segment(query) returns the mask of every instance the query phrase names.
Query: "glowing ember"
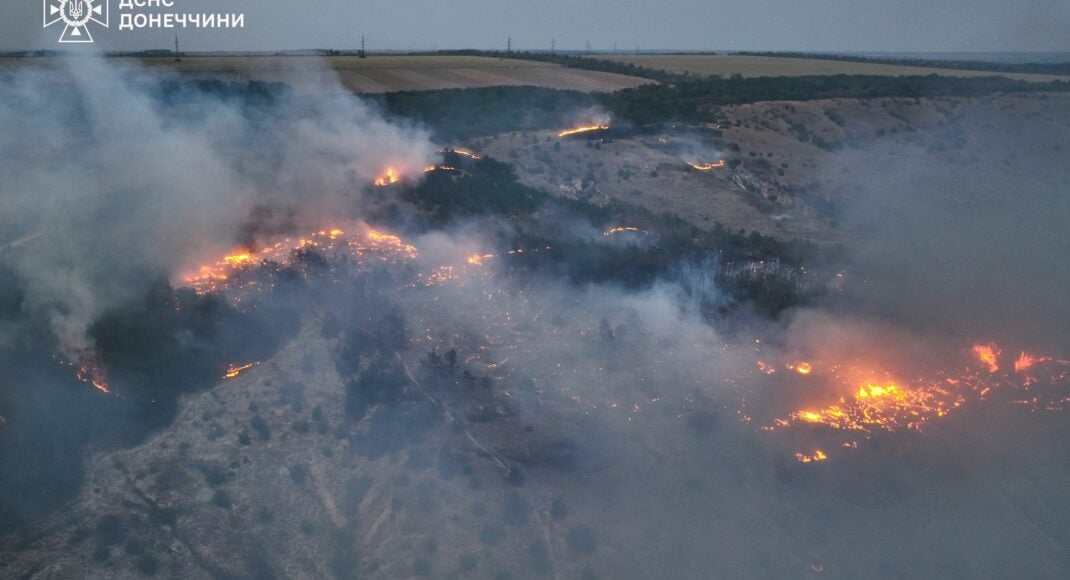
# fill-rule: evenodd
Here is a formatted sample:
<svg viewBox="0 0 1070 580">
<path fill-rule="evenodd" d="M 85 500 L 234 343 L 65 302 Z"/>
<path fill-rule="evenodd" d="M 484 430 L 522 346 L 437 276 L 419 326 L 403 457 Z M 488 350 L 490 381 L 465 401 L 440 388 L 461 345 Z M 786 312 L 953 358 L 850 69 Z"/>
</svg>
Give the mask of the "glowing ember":
<svg viewBox="0 0 1070 580">
<path fill-rule="evenodd" d="M 822 462 L 827 460 L 827 455 L 822 450 L 818 449 L 811 454 L 795 453 L 796 460 L 802 463 Z"/>
<path fill-rule="evenodd" d="M 412 260 L 417 256 L 416 248 L 403 242 L 399 237 L 372 229 L 362 235 L 348 235 L 341 228 L 326 228 L 295 239 L 285 238 L 265 246 L 258 250 L 244 249 L 235 250 L 217 261 L 203 265 L 180 277 L 181 282 L 201 295 L 228 289 L 238 289 L 255 287 L 257 282 L 244 275 L 269 267 L 283 267 L 291 264 L 300 252 L 316 251 L 329 256 L 341 255 L 359 267 L 374 256 L 378 262 Z"/>
<path fill-rule="evenodd" d="M 600 125 L 583 126 L 563 131 L 558 134 L 558 137 L 565 137 L 580 134 L 608 130 L 609 126 L 605 124 L 598 124 Z"/>
<path fill-rule="evenodd" d="M 400 181 L 400 177 L 395 167 L 388 167 L 385 171 L 383 175 L 379 176 L 374 182 L 374 185 L 382 187 L 397 183 Z"/>
<path fill-rule="evenodd" d="M 1051 362 L 1051 357 L 1037 357 L 1024 352 L 1022 352 L 1014 364 L 1015 373 L 1023 373 L 1032 368 L 1039 363 Z"/>
<path fill-rule="evenodd" d="M 242 365 L 230 364 L 222 378 L 224 379 L 231 379 L 237 377 L 243 372 L 259 364 L 258 362 L 253 362 Z"/>
<path fill-rule="evenodd" d="M 707 163 L 688 163 L 689 166 L 699 171 L 704 171 L 702 172 L 710 171 L 715 169 L 722 168 L 726 166 L 726 160 L 718 160 L 718 161 Z"/>
<path fill-rule="evenodd" d="M 392 234 L 380 232 L 374 229 L 367 232 L 367 238 L 379 249 L 387 249 L 395 251 L 404 255 L 410 258 L 415 258 L 418 252 L 414 246 L 406 244 L 397 236 Z"/>
<path fill-rule="evenodd" d="M 642 232 L 640 228 L 632 226 L 624 226 L 620 227 L 614 227 L 607 230 L 603 232 L 604 236 L 608 237 L 623 233 L 631 232 L 635 233 Z"/>
<path fill-rule="evenodd" d="M 467 264 L 473 266 L 482 266 L 488 260 L 499 258 L 499 254 L 476 254 L 469 256 L 466 260 Z M 520 249 L 509 250 L 504 254 L 510 256 L 521 255 L 527 253 L 537 253 L 541 251 L 551 251 L 553 247 L 547 246 L 542 248 Z"/>
<path fill-rule="evenodd" d="M 995 373 L 999 371 L 998 359 L 1001 353 L 998 347 L 993 344 L 977 344 L 972 347 L 973 354 L 987 366 L 990 373 Z"/>
<path fill-rule="evenodd" d="M 89 384 L 102 393 L 107 394 L 111 392 L 104 372 L 100 365 L 96 355 L 92 353 L 85 353 L 82 358 L 82 364 L 76 372 L 77 379 L 81 381 Z"/>
<path fill-rule="evenodd" d="M 894 383 L 878 384 L 867 383 L 861 386 L 850 396 L 840 398 L 838 402 L 815 410 L 801 410 L 791 414 L 788 423 L 795 422 L 824 425 L 834 429 L 869 432 L 875 429 L 891 431 L 901 428 L 918 429 L 928 420 L 946 415 L 950 411 L 965 402 L 962 396 L 936 385 L 915 388 L 902 386 Z"/>
<path fill-rule="evenodd" d="M 475 160 L 482 159 L 479 155 L 469 150 L 462 148 L 444 148 L 437 151 L 443 154 L 450 153 L 454 153 L 460 156 L 466 157 Z"/>
<path fill-rule="evenodd" d="M 875 431 L 920 430 L 928 423 L 945 416 L 971 401 L 986 400 L 996 393 L 1001 393 L 999 400 L 1030 406 L 1035 411 L 1062 411 L 1070 401 L 1066 388 L 1070 373 L 1070 362 L 1022 353 L 1014 364 L 1014 373 L 1000 372 L 1001 349 L 994 343 L 972 345 L 969 350 L 975 363 L 950 375 L 940 373 L 932 377 L 903 382 L 864 366 L 832 365 L 828 374 L 840 385 L 836 389 L 851 388 L 850 393 L 830 403 L 798 410 L 762 428 L 767 431 L 806 425 L 820 426 L 836 431 L 871 433 Z M 809 374 L 815 370 L 809 363 L 799 363 L 793 367 L 799 374 Z M 758 361 L 758 370 L 769 375 L 773 369 L 771 365 Z M 850 441 L 842 447 L 856 448 L 858 443 Z"/>
<path fill-rule="evenodd" d="M 457 170 L 455 167 L 447 165 L 433 165 L 425 168 L 423 173 L 431 173 L 437 171 L 456 172 Z"/>
<path fill-rule="evenodd" d="M 484 260 L 494 259 L 497 256 L 493 254 L 489 254 L 481 255 L 476 254 L 468 257 L 466 262 L 470 265 L 480 266 L 483 265 Z"/>
</svg>

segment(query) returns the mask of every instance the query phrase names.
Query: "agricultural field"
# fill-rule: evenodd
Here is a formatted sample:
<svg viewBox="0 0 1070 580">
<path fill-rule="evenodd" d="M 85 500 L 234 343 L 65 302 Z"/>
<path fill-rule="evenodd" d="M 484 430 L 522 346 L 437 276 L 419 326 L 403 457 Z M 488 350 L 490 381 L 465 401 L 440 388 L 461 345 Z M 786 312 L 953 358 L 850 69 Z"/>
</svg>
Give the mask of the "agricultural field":
<svg viewBox="0 0 1070 580">
<path fill-rule="evenodd" d="M 739 75 L 746 77 L 770 77 L 821 75 L 864 75 L 897 76 L 930 75 L 934 74 L 959 77 L 1003 76 L 1012 79 L 1039 82 L 1066 79 L 1060 76 L 1052 75 L 960 70 L 925 67 L 803 58 L 762 56 L 706 54 L 684 54 L 680 55 L 662 55 L 598 56 L 599 59 L 677 73 L 686 73 L 703 76 L 718 75 L 724 76 Z"/>
<path fill-rule="evenodd" d="M 339 81 L 344 88 L 356 93 L 373 93 L 500 86 L 532 86 L 589 92 L 605 92 L 638 86 L 652 81 L 620 74 L 572 69 L 550 63 L 474 56 L 393 56 L 377 55 L 362 59 L 355 56 L 265 56 L 189 56 L 176 63 L 172 57 L 128 58 L 114 58 L 118 62 L 140 62 L 147 67 L 177 70 L 194 78 L 210 78 L 240 82 L 254 81 L 285 82 L 301 92 L 320 92 L 335 90 Z M 26 58 L 0 59 L 0 71 L 21 64 L 52 66 L 46 59 Z"/>
</svg>

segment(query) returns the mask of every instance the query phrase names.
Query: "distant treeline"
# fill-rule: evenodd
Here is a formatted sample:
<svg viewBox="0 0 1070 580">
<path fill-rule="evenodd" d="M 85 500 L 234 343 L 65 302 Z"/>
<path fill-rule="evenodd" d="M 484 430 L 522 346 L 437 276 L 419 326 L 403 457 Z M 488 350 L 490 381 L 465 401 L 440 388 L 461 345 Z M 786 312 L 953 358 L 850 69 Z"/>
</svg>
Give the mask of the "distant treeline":
<svg viewBox="0 0 1070 580">
<path fill-rule="evenodd" d="M 1057 81 L 1040 83 L 1014 80 L 999 76 L 964 78 L 933 75 L 900 77 L 852 75 L 744 78 L 737 76 L 729 78 L 707 77 L 680 80 L 670 85 L 648 85 L 599 96 L 599 102 L 617 117 L 639 126 L 674 121 L 700 122 L 712 120 L 717 106 L 769 101 L 803 101 L 836 98 L 870 99 L 877 98 L 971 97 L 1000 93 L 1070 92 L 1070 81 Z"/>
<path fill-rule="evenodd" d="M 508 58 L 551 63 L 578 69 L 620 74 L 649 79 L 661 82 L 669 82 L 690 76 L 659 69 L 639 66 L 634 64 L 600 59 L 594 56 L 586 56 L 571 54 L 544 52 L 511 52 L 467 50 L 458 50 L 454 51 L 441 51 L 427 54 L 447 56 L 475 56 L 495 58 Z"/>
<path fill-rule="evenodd" d="M 788 52 L 740 52 L 735 54 L 750 56 L 813 59 L 874 64 L 884 64 L 917 67 L 1010 73 L 1061 75 L 1070 75 L 1070 62 L 1048 63 L 1005 63 L 984 61 L 938 60 L 917 58 L 911 59 L 883 57 L 866 57 L 868 56 Z"/>
<path fill-rule="evenodd" d="M 651 127 L 674 122 L 696 123 L 714 121 L 719 106 L 769 101 L 801 101 L 836 98 L 870 99 L 878 98 L 971 97 L 1002 93 L 1069 92 L 1070 85 L 1068 81 L 1036 82 L 1018 81 L 999 76 L 966 78 L 933 75 L 903 77 L 838 75 L 834 76 L 768 77 L 747 78 L 679 77 L 670 83 L 652 84 L 610 93 L 594 94 L 529 87 L 500 87 L 393 93 L 367 98 L 381 104 L 388 114 L 414 119 L 432 128 L 439 137 L 451 139 L 485 136 L 514 131 L 526 131 L 569 126 L 575 122 L 576 113 L 596 106 L 611 114 L 615 124 L 637 127 Z"/>
</svg>

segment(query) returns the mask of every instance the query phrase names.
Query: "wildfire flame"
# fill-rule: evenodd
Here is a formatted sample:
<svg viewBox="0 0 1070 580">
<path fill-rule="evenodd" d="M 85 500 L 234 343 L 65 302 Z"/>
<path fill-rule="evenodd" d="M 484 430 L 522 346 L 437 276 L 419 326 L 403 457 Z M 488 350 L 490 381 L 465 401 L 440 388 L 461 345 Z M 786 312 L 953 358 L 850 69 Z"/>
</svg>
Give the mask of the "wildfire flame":
<svg viewBox="0 0 1070 580">
<path fill-rule="evenodd" d="M 443 154 L 450 153 L 454 153 L 460 156 L 466 157 L 475 160 L 481 159 L 480 155 L 476 154 L 476 153 L 466 149 L 462 148 L 444 148 L 437 151 Z"/>
<path fill-rule="evenodd" d="M 900 428 L 919 429 L 924 422 L 935 417 L 941 417 L 964 402 L 962 398 L 939 388 L 907 388 L 894 383 L 881 384 L 867 384 L 860 386 L 852 396 L 841 398 L 838 403 L 816 410 L 804 410 L 791 413 L 790 421 L 824 425 L 834 429 L 869 432 L 874 429 L 893 430 Z"/>
<path fill-rule="evenodd" d="M 231 379 L 237 377 L 243 372 L 259 364 L 259 362 L 253 362 L 241 365 L 230 364 L 223 375 L 223 379 Z"/>
<path fill-rule="evenodd" d="M 908 382 L 897 381 L 885 373 L 876 372 L 863 366 L 850 368 L 840 375 L 838 364 L 828 370 L 832 378 L 848 384 L 858 376 L 884 376 L 881 380 L 861 380 L 848 394 L 829 404 L 800 409 L 762 428 L 767 431 L 802 425 L 819 426 L 836 431 L 870 433 L 876 431 L 921 430 L 927 423 L 945 416 L 971 401 L 985 400 L 996 389 L 1012 397 L 1021 392 L 1026 392 L 1030 395 L 1011 402 L 1051 411 L 1060 410 L 1070 404 L 1070 398 L 1061 392 L 1039 393 L 1033 388 L 1042 382 L 1053 387 L 1064 384 L 1070 377 L 1070 362 L 1022 352 L 1014 363 L 1014 373 L 1000 373 L 1001 348 L 993 342 L 971 345 L 969 351 L 976 362 L 973 368 L 966 368 L 949 375 L 941 374 Z M 807 362 L 787 366 L 803 376 L 817 372 L 815 366 Z M 823 460 L 814 455 L 799 453 L 795 458 L 804 463 Z M 757 367 L 761 373 L 771 374 L 775 368 L 760 360 Z M 1046 364 L 1053 370 L 1042 377 L 1031 373 Z M 840 445 L 846 448 L 857 448 L 857 443 L 853 441 Z"/>
<path fill-rule="evenodd" d="M 795 453 L 796 460 L 802 463 L 821 462 L 826 461 L 828 458 L 825 452 L 817 448 L 812 454 Z"/>
<path fill-rule="evenodd" d="M 688 163 L 689 166 L 699 171 L 704 171 L 702 172 L 710 171 L 715 169 L 722 168 L 726 166 L 726 160 L 718 160 L 718 161 L 707 163 Z"/>
<path fill-rule="evenodd" d="M 613 236 L 621 233 L 632 232 L 643 232 L 640 228 L 632 226 L 622 226 L 610 228 L 603 232 L 603 235 L 607 237 Z"/>
<path fill-rule="evenodd" d="M 382 187 L 398 183 L 400 180 L 400 175 L 395 167 L 388 167 L 381 176 L 377 177 L 374 182 L 374 186 Z"/>
<path fill-rule="evenodd" d="M 356 259 L 358 263 L 368 256 L 376 256 L 381 260 L 413 260 L 417 254 L 416 248 L 403 242 L 399 237 L 373 229 L 367 229 L 363 236 L 349 236 L 344 230 L 334 227 L 313 232 L 296 239 L 285 238 L 256 250 L 246 248 L 234 250 L 218 260 L 202 265 L 180 277 L 182 283 L 203 295 L 231 287 L 240 287 L 239 274 L 250 272 L 267 265 L 275 264 L 284 266 L 291 263 L 298 252 L 313 250 L 334 254 L 342 253 Z"/>
<path fill-rule="evenodd" d="M 487 254 L 483 255 L 475 254 L 467 258 L 467 263 L 470 265 L 479 266 L 483 265 L 484 260 L 494 259 L 497 256 L 493 254 Z"/>
<path fill-rule="evenodd" d="M 609 129 L 609 125 L 605 124 L 597 124 L 599 125 L 594 125 L 578 127 L 562 131 L 557 136 L 561 138 L 573 135 L 586 133 L 600 131 L 604 131 Z"/>
<path fill-rule="evenodd" d="M 971 348 L 976 357 L 987 366 L 990 373 L 995 373 L 999 371 L 998 359 L 1001 353 L 1000 349 L 994 344 L 976 344 Z"/>
<path fill-rule="evenodd" d="M 1015 373 L 1024 373 L 1038 364 L 1049 362 L 1053 360 L 1051 357 L 1039 357 L 1023 352 L 1020 355 L 1014 364 Z"/>
<path fill-rule="evenodd" d="M 87 353 L 82 356 L 82 363 L 76 373 L 77 379 L 91 385 L 97 390 L 108 395 L 111 391 L 104 372 L 98 361 L 98 357 L 93 353 Z"/>
</svg>

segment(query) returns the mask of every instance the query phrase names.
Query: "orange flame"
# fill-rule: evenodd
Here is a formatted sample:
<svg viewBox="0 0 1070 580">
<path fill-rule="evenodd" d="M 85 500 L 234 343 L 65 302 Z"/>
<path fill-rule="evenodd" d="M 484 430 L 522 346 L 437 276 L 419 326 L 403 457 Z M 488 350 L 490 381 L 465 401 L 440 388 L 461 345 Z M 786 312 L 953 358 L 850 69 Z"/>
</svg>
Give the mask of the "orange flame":
<svg viewBox="0 0 1070 580">
<path fill-rule="evenodd" d="M 242 365 L 230 364 L 222 378 L 225 379 L 231 379 L 237 377 L 243 372 L 259 364 L 259 361 Z"/>
<path fill-rule="evenodd" d="M 482 158 L 476 153 L 466 149 L 462 148 L 444 148 L 437 151 L 443 154 L 451 152 L 461 156 L 467 157 L 474 160 L 478 160 Z"/>
<path fill-rule="evenodd" d="M 1014 370 L 1018 373 L 1022 373 L 1032 368 L 1036 365 L 1042 363 L 1049 362 L 1053 359 L 1049 357 L 1038 357 L 1022 351 L 1020 355 L 1014 364 Z"/>
<path fill-rule="evenodd" d="M 483 265 L 484 260 L 492 259 L 497 256 L 493 254 L 487 254 L 483 255 L 475 254 L 467 258 L 467 263 L 470 265 L 480 266 Z"/>
<path fill-rule="evenodd" d="M 726 160 L 719 160 L 714 162 L 708 163 L 688 163 L 689 166 L 699 171 L 703 171 L 704 172 L 714 170 L 712 169 L 722 168 L 726 166 Z"/>
<path fill-rule="evenodd" d="M 775 425 L 782 427 L 790 425 L 792 421 L 811 424 L 821 424 L 834 429 L 867 432 L 877 429 L 889 431 L 902 428 L 918 430 L 928 420 L 946 415 L 949 411 L 964 403 L 964 398 L 938 387 L 926 388 L 907 388 L 895 383 L 876 384 L 864 383 L 849 397 L 843 397 L 836 403 L 817 410 L 803 410 L 792 413 L 788 420 L 778 420 Z"/>
<path fill-rule="evenodd" d="M 346 231 L 336 227 L 319 230 L 296 239 L 285 238 L 255 251 L 248 249 L 234 250 L 217 261 L 200 266 L 180 277 L 181 282 L 203 295 L 231 286 L 235 288 L 256 286 L 256 281 L 241 284 L 238 274 L 274 264 L 284 265 L 293 262 L 294 252 L 312 249 L 325 252 L 346 252 L 359 260 L 373 251 L 379 260 L 416 258 L 416 248 L 402 242 L 400 238 L 371 229 L 363 236 L 347 236 Z"/>
<path fill-rule="evenodd" d="M 558 135 L 558 137 L 565 137 L 573 135 L 597 131 L 604 131 L 609 129 L 609 125 L 605 124 L 597 124 L 599 125 L 584 126 L 562 131 Z"/>
<path fill-rule="evenodd" d="M 819 449 L 817 449 L 811 454 L 795 453 L 795 459 L 801 463 L 822 462 L 828 459 L 826 453 Z"/>
<path fill-rule="evenodd" d="M 1001 353 L 999 347 L 994 344 L 976 344 L 972 346 L 972 351 L 979 361 L 986 365 L 990 373 L 994 373 L 998 372 L 1000 368 L 998 363 L 998 359 Z"/>
<path fill-rule="evenodd" d="M 395 167 L 388 167 L 383 174 L 374 181 L 374 186 L 382 187 L 398 183 L 400 180 L 400 176 Z"/>
<path fill-rule="evenodd" d="M 83 361 L 81 366 L 76 372 L 77 379 L 83 382 L 88 383 L 102 393 L 107 394 L 111 392 L 104 372 L 99 363 L 95 354 L 90 353 L 83 356 Z"/>
</svg>

